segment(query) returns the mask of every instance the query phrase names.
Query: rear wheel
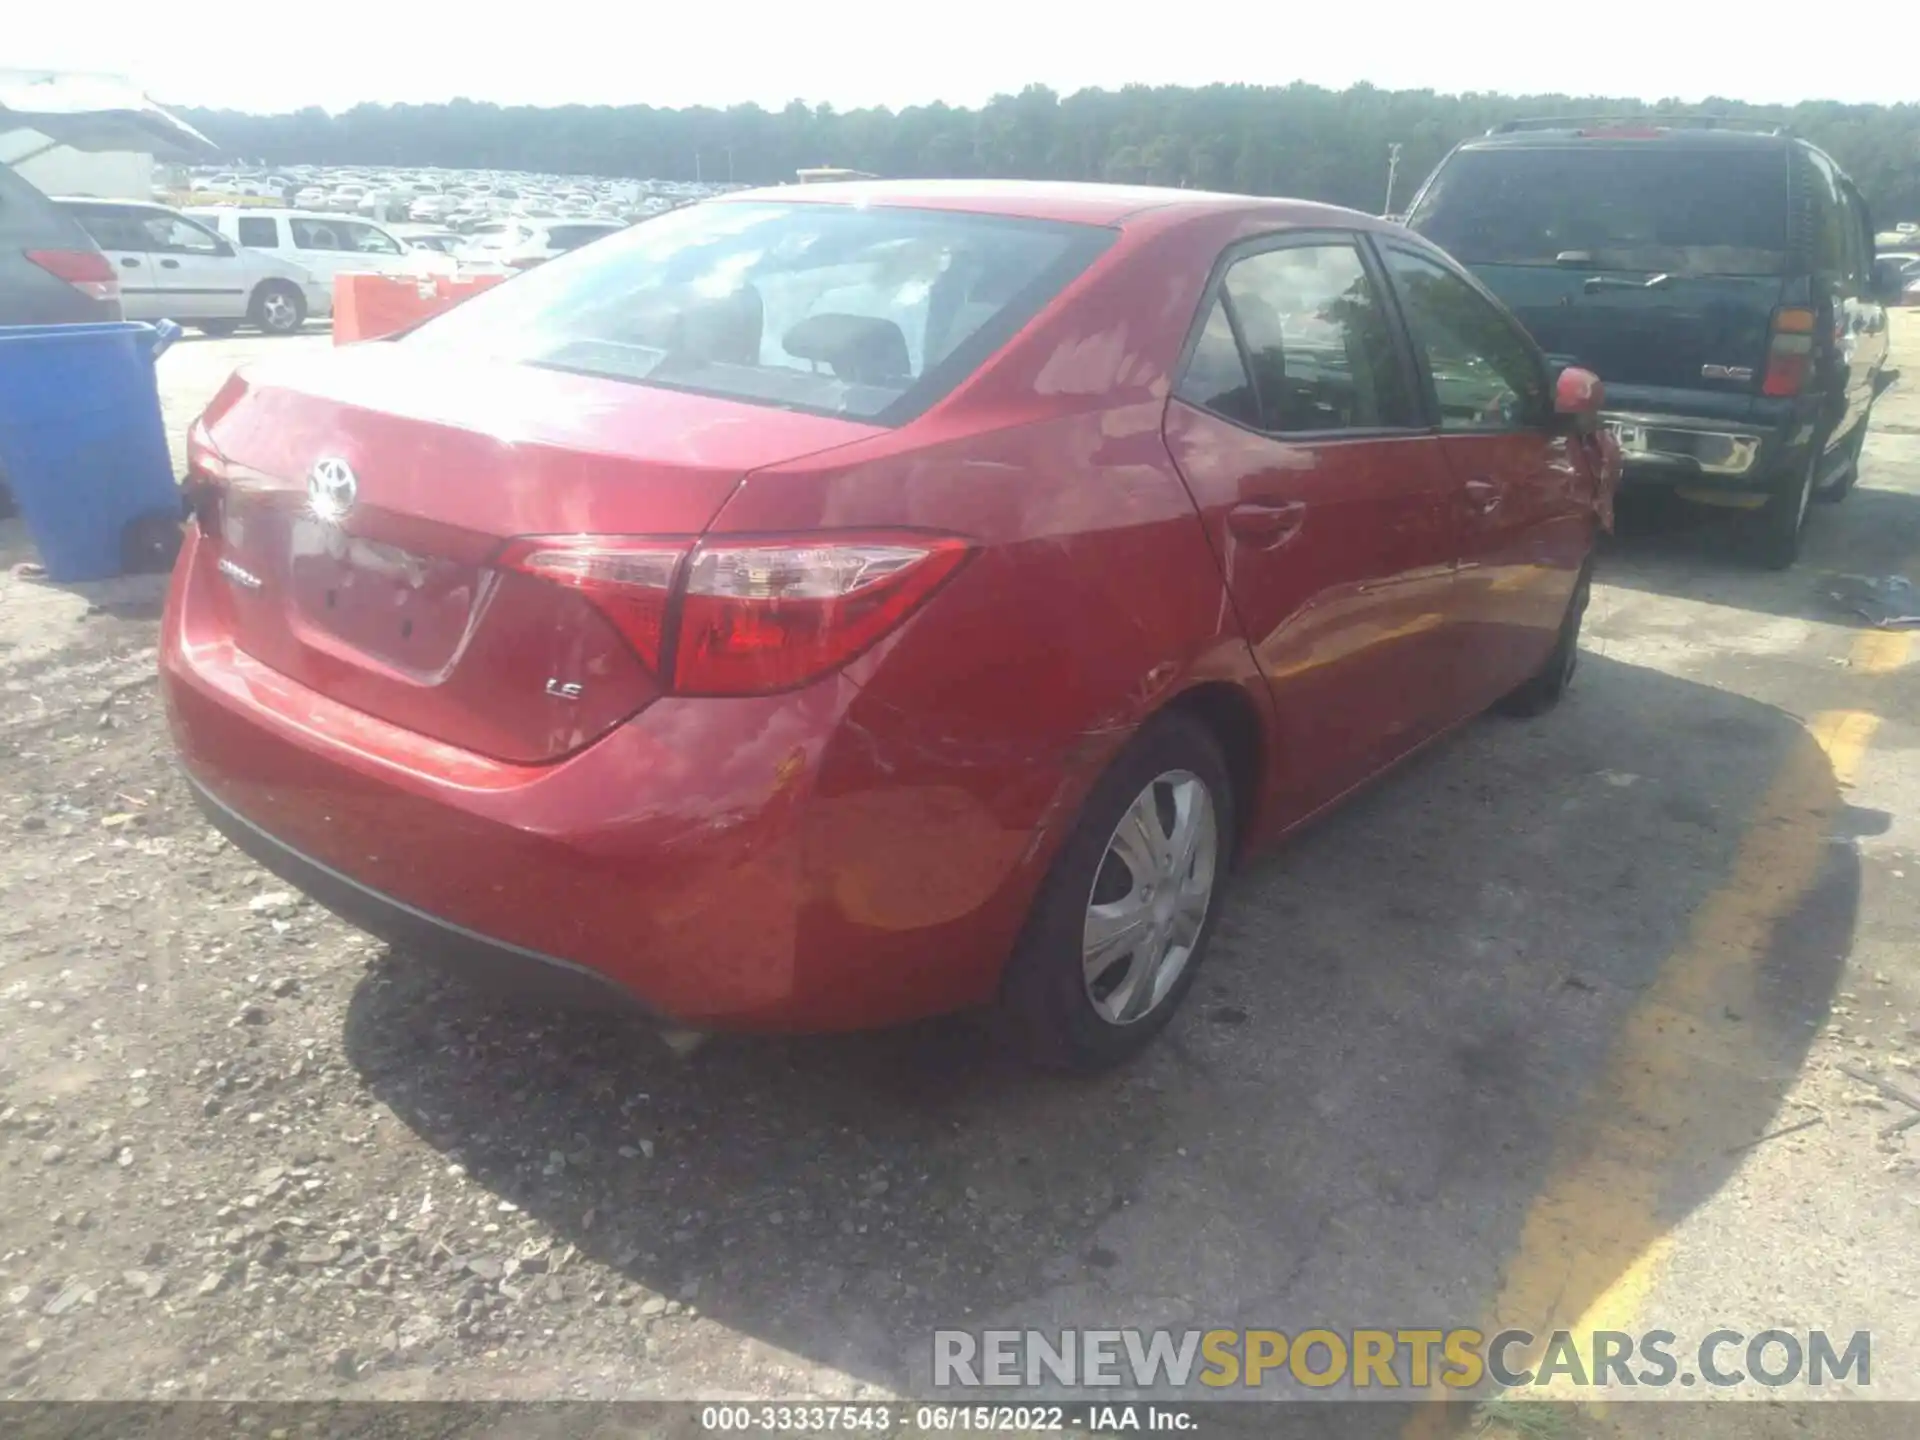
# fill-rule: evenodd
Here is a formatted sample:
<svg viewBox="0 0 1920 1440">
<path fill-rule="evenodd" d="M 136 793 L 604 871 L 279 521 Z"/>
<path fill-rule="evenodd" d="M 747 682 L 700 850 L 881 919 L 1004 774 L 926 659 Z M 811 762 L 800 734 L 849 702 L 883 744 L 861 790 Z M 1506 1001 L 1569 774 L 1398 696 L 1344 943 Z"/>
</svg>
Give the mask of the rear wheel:
<svg viewBox="0 0 1920 1440">
<path fill-rule="evenodd" d="M 1783 570 L 1792 566 L 1799 557 L 1809 507 L 1818 473 L 1825 454 L 1824 437 L 1819 437 L 1811 444 L 1809 457 L 1797 471 L 1797 479 L 1770 495 L 1764 506 L 1753 515 L 1752 547 L 1754 558 L 1763 568 Z"/>
<path fill-rule="evenodd" d="M 1137 1053 L 1166 1025 L 1191 987 L 1213 929 L 1235 830 L 1235 801 L 1226 764 L 1213 733 L 1195 717 L 1175 712 L 1151 720 L 1120 754 L 1093 790 L 1040 891 L 1003 982 L 1000 1009 L 1004 1029 L 1027 1058 L 1048 1068 L 1089 1072 L 1119 1063 Z"/>
<path fill-rule="evenodd" d="M 259 329 L 269 334 L 284 335 L 297 332 L 305 322 L 307 311 L 305 297 L 296 286 L 284 281 L 268 281 L 255 290 L 249 309 L 249 319 Z"/>
<path fill-rule="evenodd" d="M 1538 715 L 1557 705 L 1569 687 L 1577 666 L 1581 626 L 1590 598 L 1592 563 L 1590 558 L 1581 569 L 1553 650 L 1539 672 L 1500 700 L 1495 707 L 1503 714 L 1518 717 Z"/>
</svg>

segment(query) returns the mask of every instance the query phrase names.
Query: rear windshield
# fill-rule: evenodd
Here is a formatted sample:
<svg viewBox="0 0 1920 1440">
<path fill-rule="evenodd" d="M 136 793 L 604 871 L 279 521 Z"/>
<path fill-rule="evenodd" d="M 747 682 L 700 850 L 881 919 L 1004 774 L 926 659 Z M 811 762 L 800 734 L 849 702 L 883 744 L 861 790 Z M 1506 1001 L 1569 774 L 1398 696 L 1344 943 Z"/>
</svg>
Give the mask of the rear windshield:
<svg viewBox="0 0 1920 1440">
<path fill-rule="evenodd" d="M 1406 222 L 1467 264 L 1578 265 L 1593 268 L 1709 275 L 1778 275 L 1786 271 L 1788 194 L 1786 149 L 1676 149 L 1656 141 L 1627 146 L 1594 144 L 1551 148 L 1498 148 L 1459 151 L 1443 164 Z"/>
<path fill-rule="evenodd" d="M 613 225 L 573 225 L 549 227 L 548 235 L 550 244 L 556 249 L 569 250 L 616 232 L 621 227 Z"/>
<path fill-rule="evenodd" d="M 1045 304 L 1111 240 L 1114 232 L 1093 227 L 886 207 L 740 202 L 695 205 L 668 212 L 521 275 L 424 324 L 400 342 L 883 424 L 901 423 L 951 390 Z"/>
</svg>

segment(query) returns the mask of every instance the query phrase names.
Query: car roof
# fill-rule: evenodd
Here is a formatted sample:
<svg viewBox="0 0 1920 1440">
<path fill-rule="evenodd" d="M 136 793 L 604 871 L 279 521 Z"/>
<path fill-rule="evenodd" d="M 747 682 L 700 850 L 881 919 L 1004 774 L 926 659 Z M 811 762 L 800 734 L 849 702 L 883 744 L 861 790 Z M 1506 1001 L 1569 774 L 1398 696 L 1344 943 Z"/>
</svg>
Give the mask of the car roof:
<svg viewBox="0 0 1920 1440">
<path fill-rule="evenodd" d="M 1281 223 L 1354 225 L 1358 221 L 1377 223 L 1372 217 L 1338 207 L 1304 201 L 1161 187 L 1061 181 L 987 180 L 895 180 L 815 183 L 732 192 L 704 203 L 762 202 L 771 200 L 931 209 L 1112 226 L 1149 212 L 1185 211 L 1194 216 L 1240 213 L 1268 214 Z"/>
<path fill-rule="evenodd" d="M 48 197 L 57 205 L 115 206 L 164 213 L 170 215 L 184 213 L 171 207 L 154 202 L 133 200 L 117 197 L 59 195 Z"/>
<path fill-rule="evenodd" d="M 348 222 L 369 225 L 383 229 L 389 228 L 380 222 L 361 215 L 348 215 L 337 212 L 304 210 L 295 208 L 256 206 L 204 206 L 202 211 L 224 215 L 231 214 L 239 217 L 256 216 L 310 219 L 320 221 Z"/>
<path fill-rule="evenodd" d="M 1782 131 L 1718 129 L 1683 125 L 1664 125 L 1656 121 L 1637 125 L 1630 117 L 1619 121 L 1573 123 L 1563 127 L 1537 127 L 1504 132 L 1493 132 L 1461 142 L 1460 149 L 1563 148 L 1570 144 L 1636 146 L 1655 144 L 1670 148 L 1707 150 L 1748 149 L 1781 149 L 1795 142 L 1796 137 Z"/>
</svg>

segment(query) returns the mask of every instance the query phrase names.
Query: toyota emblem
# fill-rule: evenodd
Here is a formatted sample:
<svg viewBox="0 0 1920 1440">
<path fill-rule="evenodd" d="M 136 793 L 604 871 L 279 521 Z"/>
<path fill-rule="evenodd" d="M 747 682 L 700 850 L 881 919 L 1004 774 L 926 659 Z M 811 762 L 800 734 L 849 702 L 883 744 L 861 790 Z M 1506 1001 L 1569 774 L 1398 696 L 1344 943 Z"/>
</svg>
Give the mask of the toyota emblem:
<svg viewBox="0 0 1920 1440">
<path fill-rule="evenodd" d="M 326 457 L 317 461 L 310 470 L 307 482 L 310 507 L 315 517 L 330 523 L 338 523 L 347 515 L 357 499 L 357 479 L 351 467 L 343 460 L 336 457 Z"/>
</svg>

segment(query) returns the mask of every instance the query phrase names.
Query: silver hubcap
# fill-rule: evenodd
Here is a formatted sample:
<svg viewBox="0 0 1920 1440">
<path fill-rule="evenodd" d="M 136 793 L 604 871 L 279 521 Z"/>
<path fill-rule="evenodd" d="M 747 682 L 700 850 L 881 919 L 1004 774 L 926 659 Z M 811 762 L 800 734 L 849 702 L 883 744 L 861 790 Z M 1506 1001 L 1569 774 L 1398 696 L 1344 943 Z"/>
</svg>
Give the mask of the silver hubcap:
<svg viewBox="0 0 1920 1440">
<path fill-rule="evenodd" d="M 1216 878 L 1219 841 L 1216 814 L 1207 786 L 1192 772 L 1178 770 L 1162 773 L 1140 792 L 1116 826 L 1094 880 L 1083 931 L 1083 974 L 1088 996 L 1100 1017 L 1115 1026 L 1134 1023 L 1157 1009 L 1191 961 L 1208 912 Z"/>
<path fill-rule="evenodd" d="M 282 293 L 273 293 L 265 297 L 263 304 L 263 315 L 269 325 L 277 329 L 290 327 L 295 317 L 294 307 L 289 299 Z"/>
</svg>

